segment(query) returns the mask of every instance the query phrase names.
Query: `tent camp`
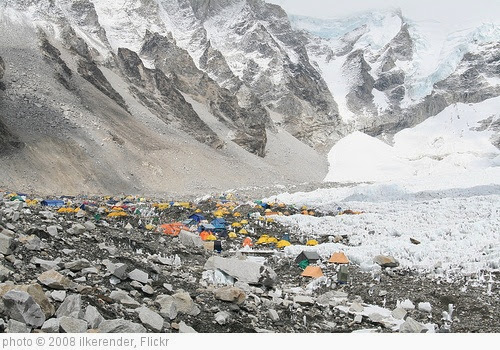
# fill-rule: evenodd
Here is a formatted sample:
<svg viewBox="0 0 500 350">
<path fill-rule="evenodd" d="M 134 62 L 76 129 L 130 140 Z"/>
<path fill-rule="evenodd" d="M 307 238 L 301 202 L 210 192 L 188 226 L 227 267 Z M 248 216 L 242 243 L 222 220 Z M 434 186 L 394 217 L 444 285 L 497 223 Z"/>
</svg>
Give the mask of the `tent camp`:
<svg viewBox="0 0 500 350">
<path fill-rule="evenodd" d="M 322 259 L 316 251 L 303 251 L 295 258 L 295 262 L 298 263 L 304 260 L 308 260 L 310 264 L 311 263 L 314 263 Z"/>
</svg>

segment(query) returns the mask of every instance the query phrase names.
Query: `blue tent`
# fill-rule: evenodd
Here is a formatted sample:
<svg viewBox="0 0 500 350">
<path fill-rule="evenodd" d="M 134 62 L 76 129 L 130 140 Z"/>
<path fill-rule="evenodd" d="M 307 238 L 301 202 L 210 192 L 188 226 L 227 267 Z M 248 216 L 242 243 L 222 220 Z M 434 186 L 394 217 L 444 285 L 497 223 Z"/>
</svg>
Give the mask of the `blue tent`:
<svg viewBox="0 0 500 350">
<path fill-rule="evenodd" d="M 41 203 L 42 206 L 56 207 L 60 207 L 64 206 L 64 201 L 60 200 L 42 200 Z"/>
<path fill-rule="evenodd" d="M 200 227 L 202 230 L 213 231 L 215 230 L 215 226 L 211 224 L 204 224 L 200 225 Z"/>
<path fill-rule="evenodd" d="M 215 228 L 216 229 L 225 229 L 226 227 L 226 223 L 225 219 L 221 218 L 217 218 L 213 220 L 212 219 L 211 223 Z"/>
<path fill-rule="evenodd" d="M 198 223 L 202 221 L 203 220 L 205 220 L 205 217 L 202 215 L 198 214 L 194 214 L 190 216 L 189 215 L 189 219 L 191 219 L 195 221 L 197 222 L 195 223 Z"/>
</svg>

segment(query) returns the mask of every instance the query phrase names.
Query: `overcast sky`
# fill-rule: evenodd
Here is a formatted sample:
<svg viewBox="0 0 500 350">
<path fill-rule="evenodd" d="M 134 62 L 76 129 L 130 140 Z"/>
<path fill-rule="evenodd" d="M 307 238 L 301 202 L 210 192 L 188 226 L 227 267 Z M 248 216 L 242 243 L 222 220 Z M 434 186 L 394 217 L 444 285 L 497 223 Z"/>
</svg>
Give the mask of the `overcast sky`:
<svg viewBox="0 0 500 350">
<path fill-rule="evenodd" d="M 500 18 L 500 0 L 266 0 L 266 2 L 279 4 L 289 13 L 324 18 L 334 18 L 372 9 L 385 9 L 393 7 L 401 8 L 404 16 L 414 20 L 436 20 L 442 22 L 458 21 L 491 22 L 498 22 Z"/>
</svg>

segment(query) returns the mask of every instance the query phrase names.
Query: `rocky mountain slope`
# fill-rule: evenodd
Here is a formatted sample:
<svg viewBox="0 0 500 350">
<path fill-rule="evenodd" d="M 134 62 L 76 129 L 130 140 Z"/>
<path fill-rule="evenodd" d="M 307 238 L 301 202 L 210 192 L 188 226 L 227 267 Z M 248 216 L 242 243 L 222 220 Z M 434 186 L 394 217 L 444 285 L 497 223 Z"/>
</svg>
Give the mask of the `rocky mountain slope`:
<svg viewBox="0 0 500 350">
<path fill-rule="evenodd" d="M 321 181 L 328 171 L 326 154 L 338 140 L 357 129 L 390 141 L 392 135 L 404 128 L 411 127 L 457 102 L 475 103 L 500 95 L 498 26 L 486 24 L 452 35 L 436 44 L 426 26 L 412 22 L 397 11 L 359 15 L 355 18 L 326 21 L 287 15 L 281 7 L 258 0 L 195 1 L 191 0 L 8 0 L 0 3 L 0 52 L 5 68 L 0 94 L 0 140 L 2 148 L 0 183 L 24 190 L 82 192 L 161 192 L 173 190 L 186 193 L 210 191 L 234 187 Z M 494 127 L 497 120 L 484 123 Z"/>
</svg>

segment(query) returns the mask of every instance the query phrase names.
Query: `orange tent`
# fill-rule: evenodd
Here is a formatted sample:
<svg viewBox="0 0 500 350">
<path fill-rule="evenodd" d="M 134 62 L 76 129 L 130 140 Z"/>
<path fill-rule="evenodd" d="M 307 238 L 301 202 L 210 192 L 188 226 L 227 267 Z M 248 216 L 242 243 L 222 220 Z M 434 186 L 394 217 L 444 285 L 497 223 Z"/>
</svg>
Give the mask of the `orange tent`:
<svg viewBox="0 0 500 350">
<path fill-rule="evenodd" d="M 302 273 L 301 276 L 308 277 L 318 278 L 324 275 L 320 267 L 318 266 L 307 266 Z"/>
<path fill-rule="evenodd" d="M 254 245 L 252 243 L 252 241 L 250 237 L 246 237 L 243 241 L 243 242 L 242 246 L 250 246 Z"/>
<path fill-rule="evenodd" d="M 208 237 L 209 237 L 211 233 L 207 231 L 202 231 L 200 234 L 201 239 L 204 241 L 206 241 Z"/>
<path fill-rule="evenodd" d="M 162 224 L 160 227 L 164 234 L 175 236 L 179 234 L 181 230 L 184 230 L 189 231 L 189 228 L 180 222 L 174 222 L 176 223 L 166 224 Z"/>
<path fill-rule="evenodd" d="M 341 264 L 348 264 L 349 262 L 348 258 L 346 256 L 343 252 L 335 252 L 331 257 L 328 262 L 332 263 Z"/>
</svg>

